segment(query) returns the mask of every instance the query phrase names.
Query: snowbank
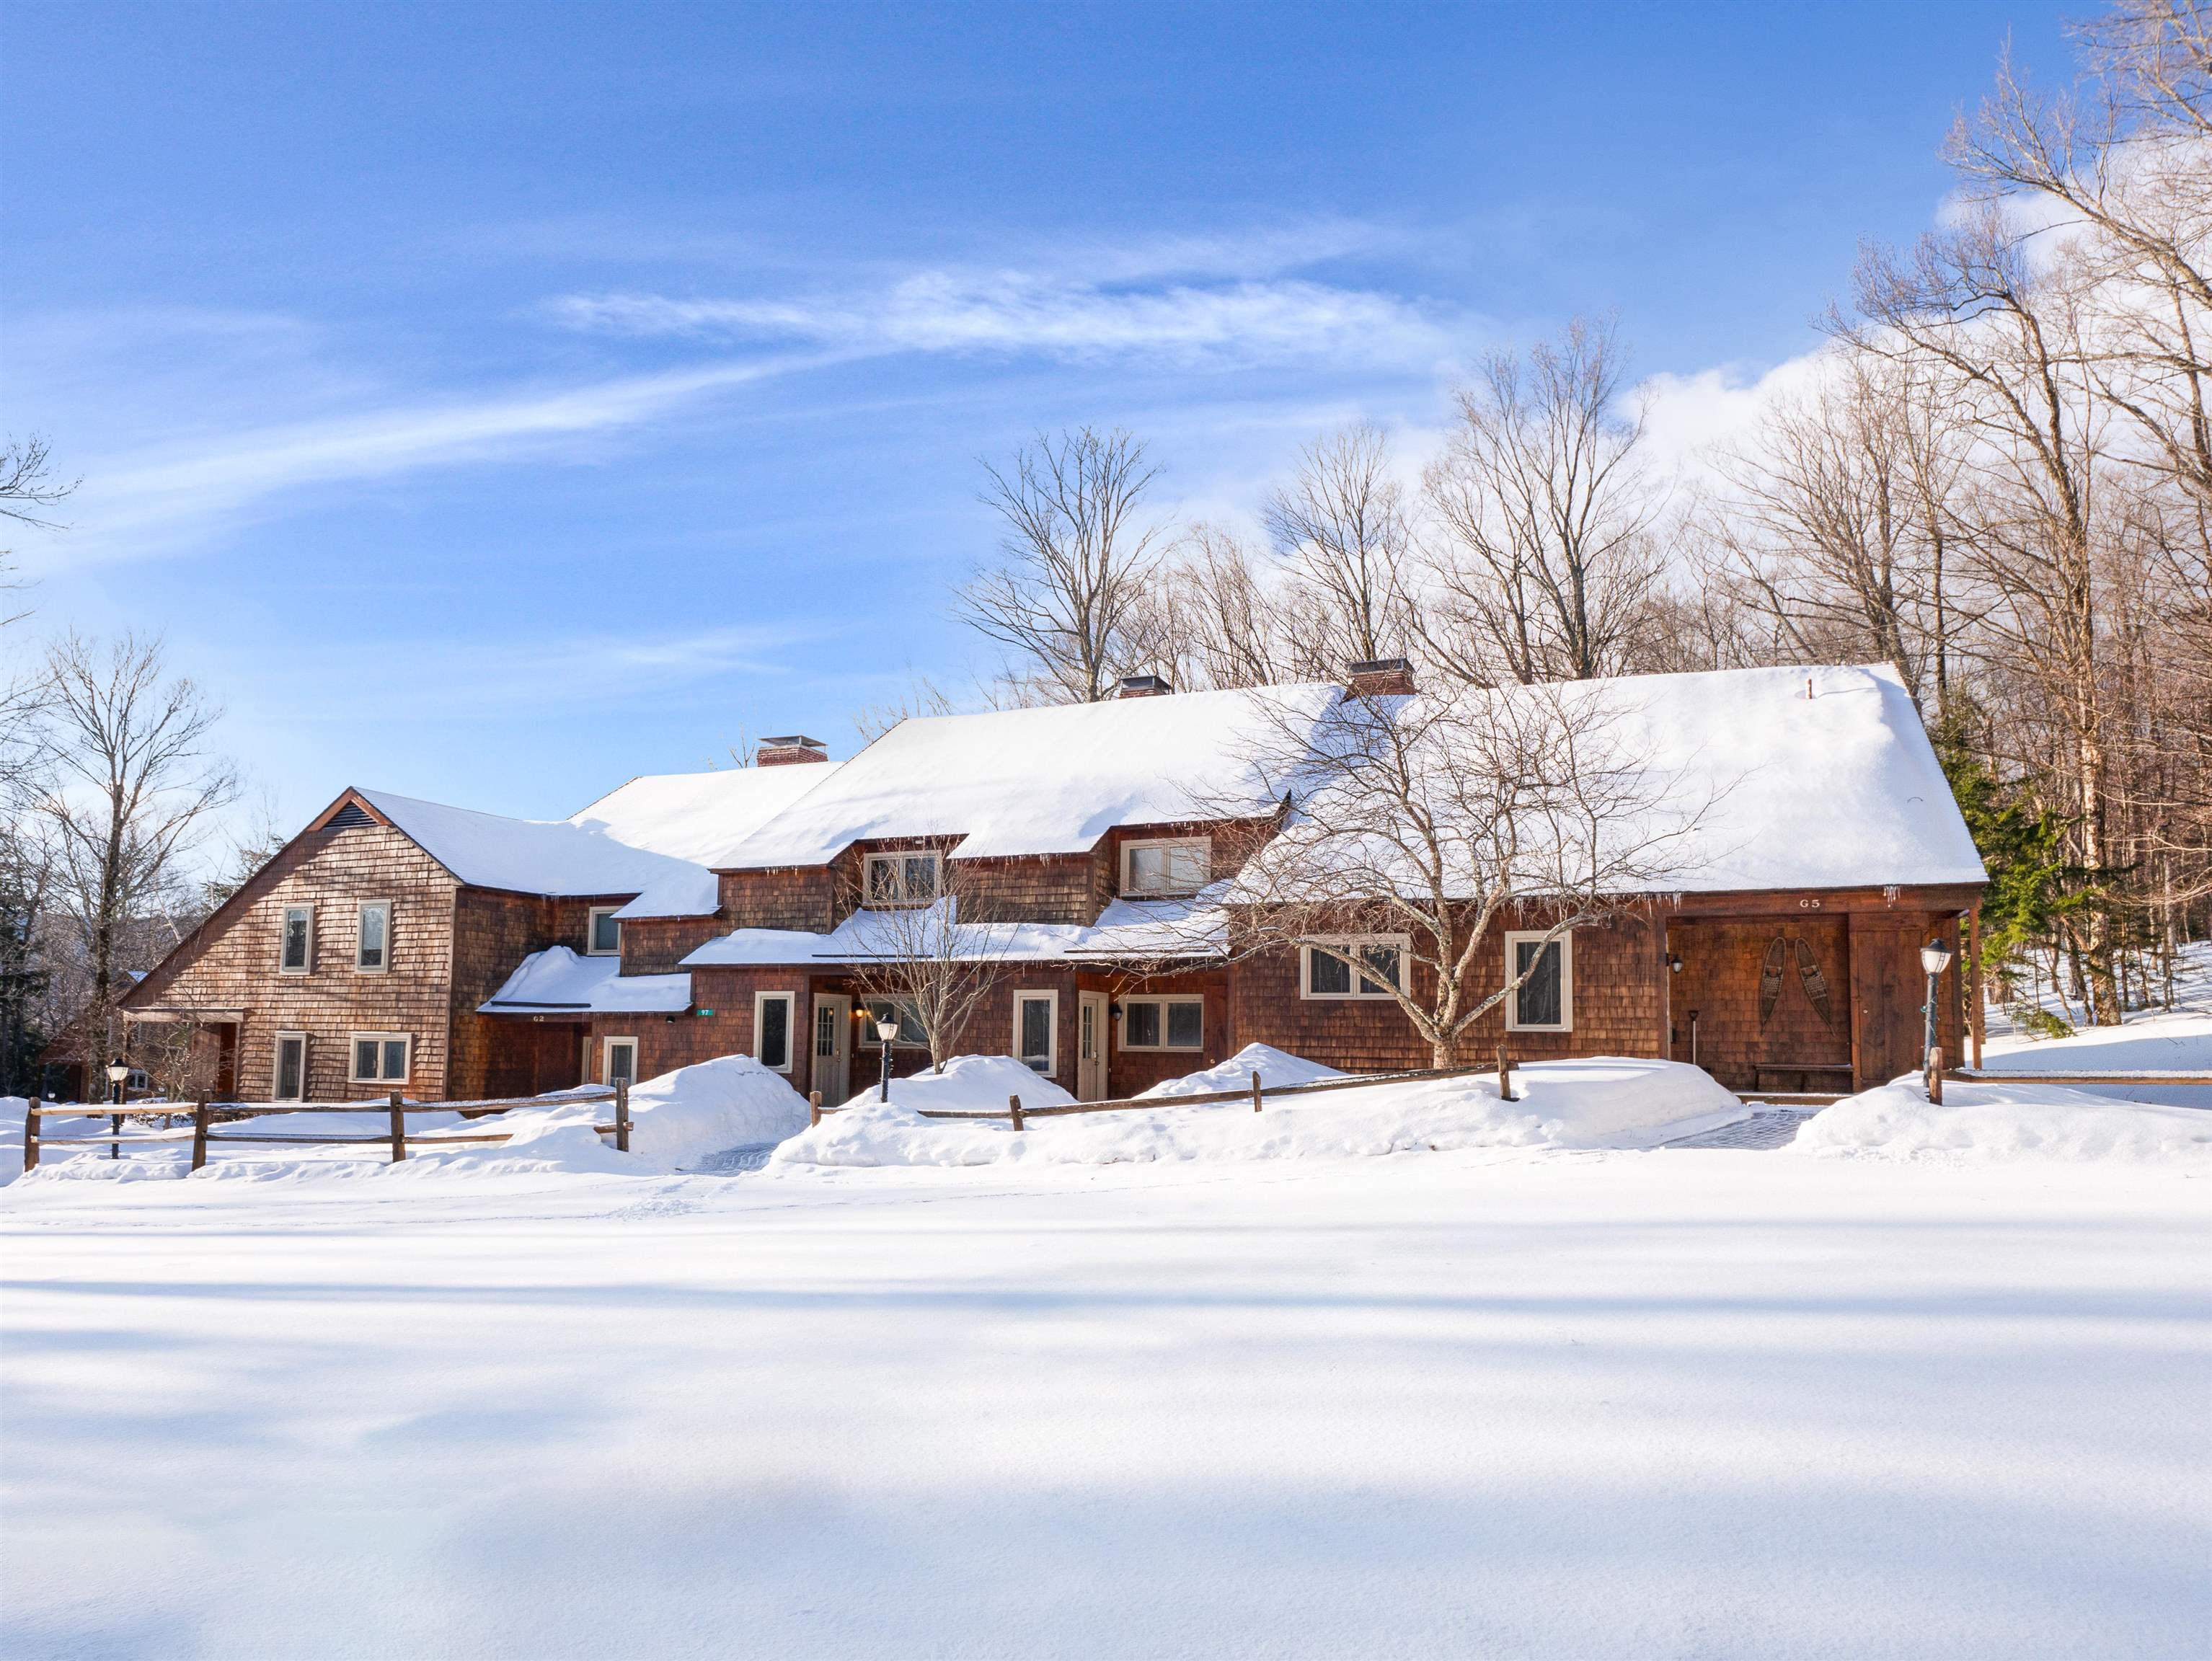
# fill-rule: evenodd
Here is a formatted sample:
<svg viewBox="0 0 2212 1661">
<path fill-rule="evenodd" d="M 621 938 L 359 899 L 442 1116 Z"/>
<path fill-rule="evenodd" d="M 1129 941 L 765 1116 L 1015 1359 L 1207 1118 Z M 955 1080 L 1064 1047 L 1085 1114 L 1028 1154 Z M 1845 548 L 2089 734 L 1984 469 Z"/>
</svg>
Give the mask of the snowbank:
<svg viewBox="0 0 2212 1661">
<path fill-rule="evenodd" d="M 805 1128 L 807 1106 L 785 1078 L 749 1057 L 732 1055 L 684 1067 L 642 1082 L 631 1091 L 631 1151 L 623 1154 L 592 1126 L 612 1118 L 609 1098 L 555 1091 L 529 1106 L 469 1121 L 455 1112 L 409 1115 L 410 1136 L 509 1134 L 504 1144 L 410 1145 L 406 1162 L 396 1166 L 374 1144 L 294 1148 L 251 1144 L 213 1145 L 200 1179 L 268 1181 L 309 1177 L 375 1176 L 405 1179 L 437 1173 L 498 1176 L 558 1173 L 649 1175 L 693 1167 L 708 1156 L 735 1147 L 769 1145 Z M 189 1131 L 179 1131 L 164 1145 L 125 1147 L 123 1160 L 108 1161 L 104 1148 L 48 1149 L 33 1180 L 135 1180 L 180 1178 L 189 1173 Z M 388 1114 L 371 1109 L 359 1113 L 274 1113 L 219 1126 L 218 1130 L 376 1139 L 389 1131 Z M 17 1104 L 5 1155 L 10 1177 L 21 1173 L 21 1106 Z M 52 1135 L 88 1135 L 84 1126 L 106 1129 L 105 1118 L 42 1121 Z M 5 1125 L 9 1099 L 0 1099 L 0 1125 Z M 133 1134 L 149 1134 L 146 1121 L 138 1121 Z"/>
<path fill-rule="evenodd" d="M 1743 1117 L 1747 1109 L 1702 1070 L 1658 1060 L 1603 1058 L 1534 1064 L 1515 1073 L 1516 1101 L 1499 1101 L 1492 1078 L 1475 1076 L 1386 1084 L 1271 1101 L 1261 1114 L 1237 1103 L 1105 1112 L 1034 1121 L 1018 1134 L 1006 1123 L 926 1120 L 896 1094 L 890 1105 L 863 1099 L 777 1148 L 770 1166 L 963 1166 L 1021 1162 L 1103 1164 L 1179 1160 L 1334 1159 L 1478 1147 L 1558 1148 L 1643 1147 Z"/>
<path fill-rule="evenodd" d="M 1255 1074 L 1261 1076 L 1264 1088 L 1301 1083 L 1346 1076 L 1337 1070 L 1299 1058 L 1263 1044 L 1254 1043 L 1214 1067 L 1164 1082 L 1138 1094 L 1140 1098 L 1179 1097 L 1221 1091 L 1248 1089 Z"/>
<path fill-rule="evenodd" d="M 1918 1083 L 1899 1081 L 1839 1101 L 1815 1115 L 1800 1130 L 1789 1151 L 1801 1155 L 1959 1161 L 2051 1160 L 2063 1161 L 2212 1164 L 2212 1112 L 2119 1100 L 2051 1085 L 1946 1082 L 1944 1104 L 1931 1105 Z"/>
<path fill-rule="evenodd" d="M 1069 1093 L 1014 1058 L 1005 1056 L 960 1056 L 948 1061 L 942 1073 L 926 1072 L 892 1079 L 890 1086 L 891 1106 L 913 1110 L 1006 1112 L 1010 1096 L 1019 1095 L 1025 1107 L 1066 1104 L 1075 1100 Z M 873 1086 L 844 1105 L 854 1110 L 869 1105 L 881 1106 Z"/>
</svg>

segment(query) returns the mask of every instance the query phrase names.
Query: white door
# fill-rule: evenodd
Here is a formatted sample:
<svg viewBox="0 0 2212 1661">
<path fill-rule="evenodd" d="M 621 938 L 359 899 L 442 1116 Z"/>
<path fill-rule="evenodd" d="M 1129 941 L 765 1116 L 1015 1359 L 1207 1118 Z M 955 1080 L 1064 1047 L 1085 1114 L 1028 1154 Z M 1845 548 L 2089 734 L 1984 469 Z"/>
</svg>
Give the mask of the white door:
<svg viewBox="0 0 2212 1661">
<path fill-rule="evenodd" d="M 1107 1100 L 1109 1001 L 1103 993 L 1083 992 L 1079 995 L 1079 1046 L 1078 1098 L 1086 1101 Z"/>
<path fill-rule="evenodd" d="M 849 1049 L 851 1029 L 851 1002 L 850 997 L 817 994 L 813 1003 L 814 1015 L 811 1088 L 819 1092 L 824 1106 L 841 1106 L 849 1096 Z"/>
</svg>

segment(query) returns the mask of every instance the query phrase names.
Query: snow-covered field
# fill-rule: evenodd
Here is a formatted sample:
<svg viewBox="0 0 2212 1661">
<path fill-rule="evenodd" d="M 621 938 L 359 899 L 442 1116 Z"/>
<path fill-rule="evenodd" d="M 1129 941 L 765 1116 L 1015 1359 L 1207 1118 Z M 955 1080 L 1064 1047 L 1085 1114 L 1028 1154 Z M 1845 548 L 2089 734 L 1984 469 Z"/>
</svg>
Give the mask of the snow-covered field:
<svg viewBox="0 0 2212 1661">
<path fill-rule="evenodd" d="M 2201 1164 L 1936 1164 L 1773 1154 L 1477 1148 L 1364 1158 L 890 1169 L 779 1167 L 752 1176 L 498 1175 L 18 1184 L 6 1191 L 4 1652 L 11 1657 L 1346 1656 L 2200 1657 L 2212 1608 L 2206 1567 L 2212 1217 Z"/>
<path fill-rule="evenodd" d="M 343 1150 L 228 1149 L 191 1181 L 174 1145 L 117 1161 L 63 1153 L 0 1196 L 7 1280 L 0 1372 L 0 1654 L 13 1658 L 922 1656 L 2202 1657 L 2212 1609 L 2212 1114 L 2002 1082 L 1953 1085 L 1940 1108 L 1904 1082 L 1820 1112 L 1778 1152 L 1665 1147 L 1748 1111 L 1693 1069 L 1615 1059 L 1529 1066 L 1507 1104 L 1487 1077 L 1374 1085 L 1273 1100 L 998 1124 L 922 1119 L 914 1110 L 1065 1099 L 1011 1059 L 970 1057 L 805 1129 L 805 1106 L 776 1075 L 732 1057 L 639 1086 L 635 1155 L 617 1155 L 589 1127 L 605 1103 L 555 1100 L 492 1120 L 519 1133 L 506 1149 L 420 1152 L 398 1168 Z M 1185 1084 L 1229 1084 L 1311 1064 L 1255 1051 Z M 773 1161 L 703 1158 L 716 1147 L 774 1143 Z"/>
</svg>

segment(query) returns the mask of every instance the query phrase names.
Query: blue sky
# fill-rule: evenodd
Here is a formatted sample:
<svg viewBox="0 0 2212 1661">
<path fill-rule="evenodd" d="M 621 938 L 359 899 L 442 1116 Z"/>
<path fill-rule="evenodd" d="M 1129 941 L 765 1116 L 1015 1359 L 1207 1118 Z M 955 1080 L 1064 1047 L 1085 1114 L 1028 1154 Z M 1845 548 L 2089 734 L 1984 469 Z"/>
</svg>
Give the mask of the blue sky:
<svg viewBox="0 0 2212 1661">
<path fill-rule="evenodd" d="M 853 713 L 928 674 L 957 691 L 990 661 L 946 615 L 950 585 L 995 543 L 976 458 L 1006 457 L 1029 431 L 1085 421 L 1127 426 L 1152 444 L 1164 512 L 1248 516 L 1303 440 L 1362 415 L 1420 440 L 1474 355 L 1607 309 L 1682 409 L 1808 349 L 1811 317 L 1844 283 L 1859 238 L 1907 239 L 1928 224 L 1948 185 L 1936 151 L 1954 109 L 1980 94 L 2004 39 L 2048 80 L 2066 69 L 2055 11 L 1985 4 L 1728 7 L 43 5 L 16 0 L 5 15 L 0 130 L 5 260 L 0 389 L 9 431 L 40 430 L 83 485 L 63 534 L 13 539 L 40 579 L 38 627 L 164 628 L 177 658 L 229 706 L 227 737 L 288 827 L 352 781 L 526 815 L 562 815 L 635 773 L 708 766 L 744 735 L 805 730 L 850 751 Z"/>
</svg>

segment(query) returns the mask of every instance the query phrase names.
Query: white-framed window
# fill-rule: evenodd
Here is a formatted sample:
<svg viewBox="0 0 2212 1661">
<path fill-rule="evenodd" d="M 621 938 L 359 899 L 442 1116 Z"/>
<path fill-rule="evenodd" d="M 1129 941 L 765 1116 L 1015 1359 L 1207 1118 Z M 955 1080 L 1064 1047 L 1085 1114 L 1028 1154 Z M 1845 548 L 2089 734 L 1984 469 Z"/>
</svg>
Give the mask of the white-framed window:
<svg viewBox="0 0 2212 1661">
<path fill-rule="evenodd" d="M 307 1034 L 301 1032 L 280 1031 L 275 1034 L 275 1054 L 272 1086 L 272 1100 L 283 1101 L 304 1100 L 307 1076 Z"/>
<path fill-rule="evenodd" d="M 1015 1056 L 1033 1070 L 1048 1076 L 1056 1074 L 1057 1018 L 1058 991 L 1016 991 L 1013 1001 L 1013 1045 Z"/>
<path fill-rule="evenodd" d="M 349 1035 L 350 1082 L 404 1083 L 408 1079 L 411 1058 L 411 1035 L 404 1033 L 354 1033 Z"/>
<path fill-rule="evenodd" d="M 1123 1017 L 1121 1042 L 1124 1050 L 1198 1050 L 1203 1048 L 1204 1003 L 1202 997 L 1133 997 L 1122 999 Z"/>
<path fill-rule="evenodd" d="M 864 860 L 864 905 L 872 907 L 925 905 L 935 900 L 940 890 L 941 855 L 934 850 L 866 854 Z"/>
<path fill-rule="evenodd" d="M 310 904 L 286 905 L 282 912 L 279 973 L 306 974 L 312 972 L 314 955 L 313 906 Z"/>
<path fill-rule="evenodd" d="M 634 1037 L 610 1037 L 602 1040 L 602 1081 L 610 1085 L 623 1083 L 635 1085 L 637 1081 L 638 1040 Z"/>
<path fill-rule="evenodd" d="M 613 955 L 620 954 L 620 923 L 617 915 L 621 906 L 593 906 L 589 909 L 586 936 L 586 955 Z"/>
<path fill-rule="evenodd" d="M 356 968 L 363 973 L 384 973 L 391 967 L 392 902 L 389 900 L 362 902 L 357 908 Z"/>
<path fill-rule="evenodd" d="M 1528 976 L 1508 999 L 1508 1031 L 1571 1031 L 1573 1024 L 1572 994 L 1572 934 L 1547 942 L 1542 931 L 1508 931 L 1504 937 L 1507 979 L 1528 969 Z"/>
<path fill-rule="evenodd" d="M 1344 937 L 1301 946 L 1300 995 L 1308 999 L 1390 998 L 1393 987 L 1404 991 L 1410 938 L 1405 936 Z M 1356 961 L 1360 966 L 1356 974 L 1352 963 Z"/>
<path fill-rule="evenodd" d="M 870 1046 L 880 1045 L 877 1029 L 878 1023 L 895 1015 L 900 1023 L 894 1042 L 894 1048 L 927 1048 L 928 1042 L 926 1031 L 913 1004 L 906 1000 L 871 1000 L 863 1006 L 866 1024 L 864 1040 Z"/>
<path fill-rule="evenodd" d="M 1178 895 L 1193 894 L 1211 882 L 1212 845 L 1207 838 L 1200 837 L 1127 841 L 1122 845 L 1121 889 L 1125 895 Z"/>
<path fill-rule="evenodd" d="M 759 991 L 755 996 L 755 1055 L 763 1066 L 778 1072 L 788 1073 L 793 1070 L 793 1033 L 796 994 L 787 991 Z"/>
</svg>

